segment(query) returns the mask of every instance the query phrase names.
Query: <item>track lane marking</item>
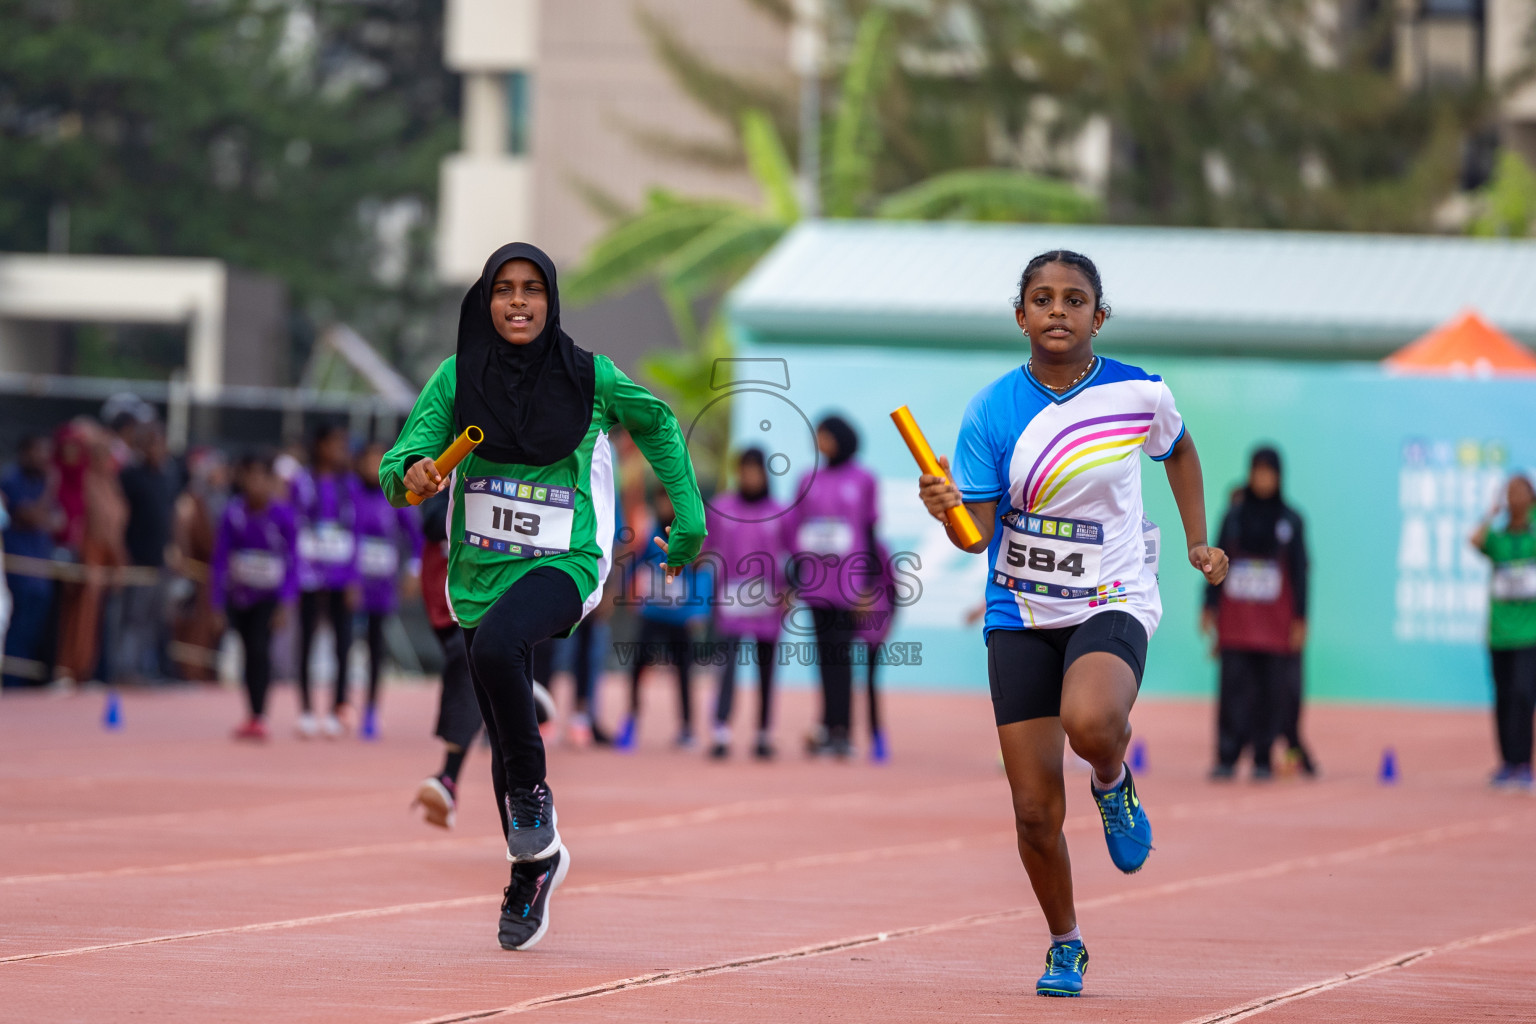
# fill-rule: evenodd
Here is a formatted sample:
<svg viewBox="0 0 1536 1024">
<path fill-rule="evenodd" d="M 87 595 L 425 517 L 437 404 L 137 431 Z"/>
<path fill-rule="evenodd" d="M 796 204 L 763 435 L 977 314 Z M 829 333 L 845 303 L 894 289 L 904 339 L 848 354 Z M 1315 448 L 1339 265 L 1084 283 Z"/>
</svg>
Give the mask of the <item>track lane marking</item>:
<svg viewBox="0 0 1536 1024">
<path fill-rule="evenodd" d="M 659 971 L 530 999 L 503 1007 L 455 1013 L 412 1022 L 416 1024 L 451 1024 L 524 1013 L 545 1006 L 582 999 L 600 997 L 634 989 L 663 985 L 785 961 L 802 959 L 898 939 L 927 935 L 1023 919 L 1039 914 L 1038 908 L 1030 906 L 964 916 L 946 921 L 872 933 L 691 968 Z M 1346 863 L 1473 834 L 1503 831 L 1531 815 L 1520 813 L 1438 827 L 1324 855 L 1291 858 L 1255 869 L 1202 876 L 1078 902 L 1078 909 L 1093 909 L 1287 873 L 1312 867 Z"/>
<path fill-rule="evenodd" d="M 316 861 L 421 849 L 446 848 L 494 842 L 494 836 L 450 837 L 258 855 L 238 858 L 216 858 L 163 865 L 145 865 L 71 872 L 0 876 L 0 886 L 80 881 L 185 873 L 190 871 L 242 868 Z M 710 805 L 692 810 L 616 822 L 574 826 L 565 830 L 568 836 L 584 839 L 629 835 L 659 829 L 670 829 L 775 813 L 793 808 L 803 811 L 809 808 L 835 810 L 851 805 L 862 806 L 878 791 L 861 790 L 796 801 L 781 797 Z M 951 795 L 954 791 L 974 792 L 973 782 L 924 788 L 911 791 L 912 798 Z M 165 815 L 166 819 L 182 820 L 180 815 Z M 171 823 L 158 816 L 156 824 Z"/>
<path fill-rule="evenodd" d="M 273 853 L 233 858 L 216 858 L 157 865 L 140 865 L 78 871 L 0 876 L 0 887 L 183 874 L 200 871 L 287 865 L 418 850 L 448 849 L 496 842 L 493 836 L 449 837 Z M 565 834 L 582 839 L 627 835 L 654 829 L 707 824 L 788 809 L 793 802 L 783 797 L 706 806 L 689 811 L 603 824 L 572 826 Z M 1159 811 L 1161 819 L 1184 820 L 1216 813 L 1240 812 L 1257 807 L 1268 809 L 1312 798 L 1308 792 L 1296 791 L 1280 801 L 1269 794 L 1251 794 L 1214 801 L 1187 801 Z M 798 802 L 799 809 L 826 801 L 831 808 L 864 801 L 873 791 L 857 791 Z M 973 793 L 975 784 L 966 783 L 916 790 L 913 794 L 943 796 L 957 790 Z M 1098 817 L 1087 816 L 1067 822 L 1063 828 L 1078 829 L 1083 823 L 1098 824 Z M 181 815 L 165 816 L 181 820 Z"/>
<path fill-rule="evenodd" d="M 1349 862 L 1477 833 L 1502 831 L 1531 815 L 1518 813 L 1433 828 L 1329 854 L 1287 859 L 1257 868 L 1192 878 L 1079 902 L 1079 908 L 1094 908 L 1278 875 L 1305 868 Z M 250 934 L 293 929 L 344 921 L 396 916 L 415 912 L 456 908 L 496 902 L 494 895 L 479 895 L 344 911 L 289 919 L 142 937 L 136 939 L 0 957 L 0 964 L 58 958 L 226 935 Z M 993 831 L 973 837 L 861 850 L 668 875 L 611 881 L 566 889 L 568 896 L 628 887 L 678 884 L 700 880 L 701 876 L 723 877 L 792 869 L 810 860 L 818 866 L 910 855 L 915 851 L 947 852 L 984 839 L 994 840 L 1003 833 Z M 1037 913 L 1037 908 L 1025 907 L 974 915 L 935 924 L 875 934 L 885 937 L 903 937 L 1022 918 Z M 835 951 L 841 942 L 885 941 L 866 936 L 783 952 L 792 959 L 810 955 L 803 950 Z M 730 964 L 658 973 L 658 977 L 716 968 L 741 969 Z M 770 959 L 781 954 L 763 954 L 747 966 Z M 1093 820 L 1083 817 L 1069 822 L 1078 827 Z M 486 1013 L 504 1013 L 504 1007 Z M 625 978 L 624 987 L 635 987 Z"/>
<path fill-rule="evenodd" d="M 1190 1019 L 1182 1024 L 1232 1024 L 1258 1015 L 1285 1004 L 1318 995 L 1362 980 L 1409 967 L 1439 954 L 1457 951 L 1536 933 L 1536 922 L 1524 925 L 1496 930 L 1442 944 L 1402 953 L 1370 965 L 1219 1011 L 1210 1015 Z"/>
<path fill-rule="evenodd" d="M 1030 906 L 963 916 L 946 921 L 871 933 L 696 967 L 658 971 L 526 1000 L 508 1006 L 449 1014 L 417 1021 L 410 1024 L 455 1024 L 526 1013 L 546 1006 L 680 982 L 753 968 L 758 966 L 813 957 L 900 939 L 911 938 L 1018 920 L 1038 915 L 1038 908 Z M 1431 829 L 1329 854 L 1287 859 L 1258 869 L 1203 876 L 1078 902 L 1078 910 L 1116 905 L 1286 873 L 1315 866 L 1339 864 L 1476 833 L 1500 831 L 1528 815 L 1515 814 Z M 1188 1024 L 1227 1024 L 1228 1018 L 1216 1017 L 1210 1021 L 1184 1022 Z"/>
</svg>

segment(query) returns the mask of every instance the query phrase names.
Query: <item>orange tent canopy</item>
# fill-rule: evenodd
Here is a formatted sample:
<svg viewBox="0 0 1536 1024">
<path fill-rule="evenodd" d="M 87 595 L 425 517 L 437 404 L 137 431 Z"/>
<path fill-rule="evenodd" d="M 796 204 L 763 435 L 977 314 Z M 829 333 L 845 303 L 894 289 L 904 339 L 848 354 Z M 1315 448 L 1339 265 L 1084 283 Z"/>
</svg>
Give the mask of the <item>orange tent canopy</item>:
<svg viewBox="0 0 1536 1024">
<path fill-rule="evenodd" d="M 1476 311 L 1467 311 L 1455 319 L 1400 349 L 1384 360 L 1391 369 L 1412 373 L 1506 374 L 1536 374 L 1536 355 L 1515 340 L 1486 321 Z"/>
</svg>

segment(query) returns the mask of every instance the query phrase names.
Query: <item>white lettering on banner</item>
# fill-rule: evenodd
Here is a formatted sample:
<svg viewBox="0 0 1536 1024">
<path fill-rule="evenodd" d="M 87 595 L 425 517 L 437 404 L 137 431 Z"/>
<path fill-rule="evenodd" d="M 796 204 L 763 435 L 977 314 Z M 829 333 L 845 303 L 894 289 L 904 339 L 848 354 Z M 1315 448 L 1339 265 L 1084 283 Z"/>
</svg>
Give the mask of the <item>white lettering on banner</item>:
<svg viewBox="0 0 1536 1024">
<path fill-rule="evenodd" d="M 829 518 L 814 518 L 802 523 L 797 533 L 797 546 L 799 550 L 816 554 L 845 556 L 854 550 L 854 532 L 852 526 L 844 520 Z"/>
<path fill-rule="evenodd" d="M 1403 444 L 1399 476 L 1400 529 L 1397 564 L 1395 636 L 1401 641 L 1435 643 L 1478 643 L 1485 637 L 1489 591 L 1489 567 L 1467 541 L 1479 520 L 1503 487 L 1508 459 L 1504 443 L 1499 440 L 1465 440 L 1458 442 L 1411 439 Z"/>
<path fill-rule="evenodd" d="M 285 573 L 284 561 L 279 555 L 265 550 L 247 549 L 232 552 L 229 563 L 230 579 L 237 584 L 256 590 L 276 590 L 282 585 Z"/>
<path fill-rule="evenodd" d="M 1224 587 L 1226 595 L 1234 601 L 1261 603 L 1271 603 L 1279 598 L 1283 585 L 1283 575 L 1280 565 L 1273 559 L 1237 559 L 1231 563 Z"/>
<path fill-rule="evenodd" d="M 391 540 L 376 537 L 362 537 L 359 551 L 359 571 L 363 576 L 371 578 L 393 578 L 398 567 L 399 554 L 397 545 Z"/>
<path fill-rule="evenodd" d="M 480 477 L 467 479 L 465 491 L 464 543 L 521 557 L 539 557 L 569 551 L 574 523 L 573 493 L 571 489 L 509 479 Z"/>
</svg>

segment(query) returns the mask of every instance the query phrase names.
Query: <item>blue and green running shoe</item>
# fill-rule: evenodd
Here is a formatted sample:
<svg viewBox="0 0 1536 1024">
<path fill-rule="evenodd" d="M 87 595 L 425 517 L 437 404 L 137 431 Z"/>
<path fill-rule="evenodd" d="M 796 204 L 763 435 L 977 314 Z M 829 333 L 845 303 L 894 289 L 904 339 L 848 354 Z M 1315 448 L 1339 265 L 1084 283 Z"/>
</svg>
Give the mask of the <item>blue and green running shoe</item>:
<svg viewBox="0 0 1536 1024">
<path fill-rule="evenodd" d="M 1106 792 L 1101 792 L 1091 784 L 1091 792 L 1100 812 L 1110 856 L 1116 867 L 1124 873 L 1131 874 L 1141 869 L 1152 849 L 1152 830 L 1147 816 L 1137 795 L 1130 770 L 1126 766 L 1123 780 L 1117 787 Z"/>
<path fill-rule="evenodd" d="M 1057 997 L 1078 997 L 1083 989 L 1083 976 L 1089 957 L 1082 940 L 1053 943 L 1047 955 L 1045 972 L 1037 982 L 1036 991 L 1038 996 Z"/>
</svg>

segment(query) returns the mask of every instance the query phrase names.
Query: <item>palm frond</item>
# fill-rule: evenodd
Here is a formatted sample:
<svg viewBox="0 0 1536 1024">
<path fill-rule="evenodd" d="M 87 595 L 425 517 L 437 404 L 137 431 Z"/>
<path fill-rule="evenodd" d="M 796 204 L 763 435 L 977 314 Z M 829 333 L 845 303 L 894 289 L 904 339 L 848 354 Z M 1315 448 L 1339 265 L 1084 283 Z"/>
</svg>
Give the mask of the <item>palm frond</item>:
<svg viewBox="0 0 1536 1024">
<path fill-rule="evenodd" d="M 893 66 L 894 47 L 888 45 L 887 34 L 892 21 L 884 9 L 876 6 L 862 16 L 841 85 L 841 89 L 832 129 L 832 142 L 829 153 L 825 205 L 829 216 L 849 217 L 859 214 L 859 203 L 872 192 L 881 139 L 875 104 Z"/>
<path fill-rule="evenodd" d="M 793 4 L 792 0 L 746 0 L 749 4 L 766 14 L 781 26 L 788 26 L 794 19 Z"/>
<path fill-rule="evenodd" d="M 782 237 L 788 226 L 787 222 L 750 213 L 742 213 L 721 220 L 696 236 L 666 259 L 660 269 L 661 276 L 671 287 L 688 296 L 698 296 L 727 287 L 744 274 Z"/>
<path fill-rule="evenodd" d="M 611 225 L 634 217 L 637 211 L 617 196 L 586 176 L 569 172 L 566 176 L 566 185 L 589 209 Z"/>
<path fill-rule="evenodd" d="M 698 235 L 723 219 L 741 210 L 741 205 L 724 201 L 670 202 L 655 203 L 653 194 L 653 203 L 646 211 L 614 228 L 594 245 L 580 269 L 563 287 L 564 296 L 571 305 L 581 305 L 624 291 L 655 271 L 663 261 Z"/>
<path fill-rule="evenodd" d="M 742 118 L 741 136 L 751 173 L 764 194 L 769 215 L 775 220 L 787 223 L 798 220 L 802 214 L 796 192 L 795 173 L 778 133 L 768 116 L 758 109 L 746 111 Z"/>
<path fill-rule="evenodd" d="M 1073 223 L 1099 220 L 1102 215 L 1101 203 L 1067 183 L 1001 168 L 960 169 L 940 174 L 887 197 L 878 205 L 877 216 L 886 219 L 961 219 L 983 221 Z"/>
<path fill-rule="evenodd" d="M 647 38 L 656 57 L 679 87 L 703 109 L 722 121 L 734 132 L 743 111 L 753 108 L 766 110 L 782 125 L 793 125 L 793 110 L 786 90 L 778 85 L 733 74 L 710 62 L 693 49 L 659 16 L 641 7 L 636 13 L 637 23 Z"/>
</svg>

